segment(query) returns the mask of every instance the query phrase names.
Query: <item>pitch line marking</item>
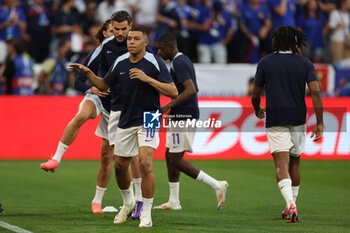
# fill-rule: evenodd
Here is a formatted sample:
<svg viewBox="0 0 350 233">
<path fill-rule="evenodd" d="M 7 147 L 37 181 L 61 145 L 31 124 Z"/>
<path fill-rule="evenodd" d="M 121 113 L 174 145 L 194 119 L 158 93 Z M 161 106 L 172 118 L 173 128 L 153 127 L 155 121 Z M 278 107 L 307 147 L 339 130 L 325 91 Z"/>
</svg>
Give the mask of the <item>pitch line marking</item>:
<svg viewBox="0 0 350 233">
<path fill-rule="evenodd" d="M 32 232 L 21 228 L 17 226 L 6 223 L 7 222 L 0 221 L 0 227 L 4 228 L 17 233 L 32 233 Z"/>
</svg>

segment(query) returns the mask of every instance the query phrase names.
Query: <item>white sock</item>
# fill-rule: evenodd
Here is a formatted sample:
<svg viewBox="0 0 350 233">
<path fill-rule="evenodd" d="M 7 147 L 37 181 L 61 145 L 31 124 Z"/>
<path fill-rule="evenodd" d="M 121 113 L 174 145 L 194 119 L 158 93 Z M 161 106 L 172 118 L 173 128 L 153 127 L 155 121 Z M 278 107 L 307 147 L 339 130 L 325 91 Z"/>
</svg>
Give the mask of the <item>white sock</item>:
<svg viewBox="0 0 350 233">
<path fill-rule="evenodd" d="M 62 157 L 65 152 L 69 146 L 66 145 L 60 142 L 59 142 L 56 152 L 52 159 L 54 159 L 58 161 L 59 164 L 60 162 Z"/>
<path fill-rule="evenodd" d="M 141 216 L 147 216 L 151 217 L 151 211 L 153 202 L 153 198 L 144 198 L 143 196 L 143 205 L 141 213 Z"/>
<path fill-rule="evenodd" d="M 134 178 L 133 181 L 135 189 L 135 202 L 136 200 L 141 201 L 142 199 L 142 193 L 141 186 L 142 178 Z"/>
<path fill-rule="evenodd" d="M 180 202 L 179 199 L 179 182 L 169 182 L 170 195 L 169 196 L 169 202 L 172 203 L 176 204 Z"/>
<path fill-rule="evenodd" d="M 97 203 L 101 204 L 102 202 L 103 197 L 105 192 L 107 189 L 108 188 L 102 188 L 98 186 L 96 186 L 96 191 L 94 199 L 93 198 L 92 203 Z"/>
<path fill-rule="evenodd" d="M 123 199 L 123 204 L 132 205 L 134 201 L 134 197 L 133 188 L 131 184 L 128 189 L 122 190 L 120 189 L 121 194 Z"/>
<path fill-rule="evenodd" d="M 197 180 L 205 184 L 206 184 L 214 189 L 216 193 L 219 192 L 220 192 L 221 188 L 220 183 L 215 179 L 207 174 L 201 170 L 198 175 L 196 179 Z"/>
<path fill-rule="evenodd" d="M 291 187 L 292 182 L 291 179 L 284 179 L 280 181 L 279 180 L 278 185 L 279 187 L 282 195 L 286 202 L 288 209 L 290 205 L 293 204 L 295 205 L 293 198 L 292 185 Z"/>
<path fill-rule="evenodd" d="M 292 186 L 293 199 L 296 204 L 297 197 L 298 197 L 299 190 L 299 186 Z"/>
</svg>

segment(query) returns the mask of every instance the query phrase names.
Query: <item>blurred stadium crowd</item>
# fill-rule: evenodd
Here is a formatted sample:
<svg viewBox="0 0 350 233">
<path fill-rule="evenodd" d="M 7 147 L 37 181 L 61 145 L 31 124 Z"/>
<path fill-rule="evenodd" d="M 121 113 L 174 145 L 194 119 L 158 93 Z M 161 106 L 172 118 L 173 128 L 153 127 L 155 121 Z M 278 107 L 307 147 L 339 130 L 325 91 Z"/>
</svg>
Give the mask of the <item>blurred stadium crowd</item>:
<svg viewBox="0 0 350 233">
<path fill-rule="evenodd" d="M 156 51 L 155 42 L 160 35 L 165 32 L 173 32 L 178 40 L 179 50 L 191 58 L 193 62 L 204 63 L 257 63 L 261 57 L 271 52 L 270 32 L 281 25 L 288 25 L 299 28 L 306 34 L 309 47 L 303 49 L 303 53 L 314 62 L 319 63 L 337 62 L 350 57 L 350 0 L 168 0 L 0 0 L 0 68 L 0 94 L 14 92 L 10 90 L 19 83 L 10 83 L 6 78 L 16 73 L 15 66 L 19 63 L 24 66 L 31 63 L 40 64 L 38 83 L 34 91 L 38 94 L 79 94 L 73 89 L 74 73 L 66 71 L 66 62 L 82 62 L 87 53 L 100 44 L 94 36 L 100 25 L 112 15 L 116 10 L 125 10 L 133 16 L 134 25 L 141 25 L 148 30 L 150 37 L 149 43 Z M 64 85 L 61 93 L 51 93 L 40 89 L 40 85 L 47 77 L 52 75 Z M 16 61 L 15 57 L 22 54 L 25 58 Z M 23 69 L 23 75 L 29 75 L 30 71 Z"/>
</svg>

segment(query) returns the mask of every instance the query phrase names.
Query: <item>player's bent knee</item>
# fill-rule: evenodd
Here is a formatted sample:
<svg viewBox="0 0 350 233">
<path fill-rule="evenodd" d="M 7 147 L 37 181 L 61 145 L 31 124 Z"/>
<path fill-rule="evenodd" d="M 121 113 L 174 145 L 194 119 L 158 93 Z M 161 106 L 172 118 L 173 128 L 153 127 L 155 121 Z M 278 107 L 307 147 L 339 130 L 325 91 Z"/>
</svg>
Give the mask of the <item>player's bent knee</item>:
<svg viewBox="0 0 350 233">
<path fill-rule="evenodd" d="M 152 160 L 140 160 L 140 166 L 139 164 L 140 170 L 143 174 L 148 174 L 152 172 L 153 171 L 152 164 Z"/>
<path fill-rule="evenodd" d="M 105 153 L 101 153 L 101 159 L 100 159 L 102 164 L 106 166 L 109 166 L 113 161 L 113 157 L 115 156 L 107 152 L 103 152 Z"/>
<path fill-rule="evenodd" d="M 112 149 L 111 151 L 108 145 L 107 147 L 101 149 L 101 162 L 105 162 L 109 163 L 113 161 L 115 156 Z"/>
<path fill-rule="evenodd" d="M 74 122 L 78 125 L 80 125 L 84 124 L 87 120 L 91 118 L 88 114 L 83 113 L 79 113 L 74 117 Z"/>
</svg>

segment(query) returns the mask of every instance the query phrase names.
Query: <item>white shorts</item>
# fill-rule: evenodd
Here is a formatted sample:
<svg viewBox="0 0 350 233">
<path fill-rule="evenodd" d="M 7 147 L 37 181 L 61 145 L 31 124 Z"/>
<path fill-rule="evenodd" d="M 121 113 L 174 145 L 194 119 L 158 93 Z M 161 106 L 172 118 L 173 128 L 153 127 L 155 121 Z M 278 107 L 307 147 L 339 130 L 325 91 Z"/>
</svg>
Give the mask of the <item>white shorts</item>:
<svg viewBox="0 0 350 233">
<path fill-rule="evenodd" d="M 80 104 L 81 105 L 85 100 L 89 100 L 93 102 L 95 106 L 96 110 L 96 116 L 100 115 L 101 113 L 101 118 L 99 123 L 95 132 L 95 136 L 96 135 L 107 140 L 109 140 L 108 133 L 108 126 L 109 116 L 109 112 L 105 110 L 100 99 L 97 95 L 93 94 L 86 94 L 83 100 Z"/>
<path fill-rule="evenodd" d="M 170 153 L 178 153 L 186 151 L 189 152 L 193 152 L 192 148 L 192 144 L 194 139 L 195 133 L 195 128 L 182 127 L 178 127 L 179 124 L 177 124 L 176 127 L 170 127 L 167 129 L 166 138 L 166 148 L 168 148 Z"/>
<path fill-rule="evenodd" d="M 121 111 L 111 111 L 110 113 L 108 125 L 108 135 L 110 147 L 111 145 L 112 147 L 115 143 L 117 130 L 120 117 Z"/>
<path fill-rule="evenodd" d="M 118 127 L 116 135 L 115 145 L 114 150 L 114 154 L 121 157 L 132 157 L 138 155 L 139 151 L 139 147 L 145 146 L 157 149 L 159 145 L 159 134 L 158 129 L 144 129 L 143 126 L 135 126 L 137 127 L 132 127 L 124 129 Z"/>
<path fill-rule="evenodd" d="M 305 146 L 306 130 L 306 125 L 290 126 L 275 126 L 267 128 L 266 127 L 268 142 L 271 155 L 278 152 L 289 152 L 291 156 L 295 157 L 299 157 L 304 151 Z"/>
</svg>

